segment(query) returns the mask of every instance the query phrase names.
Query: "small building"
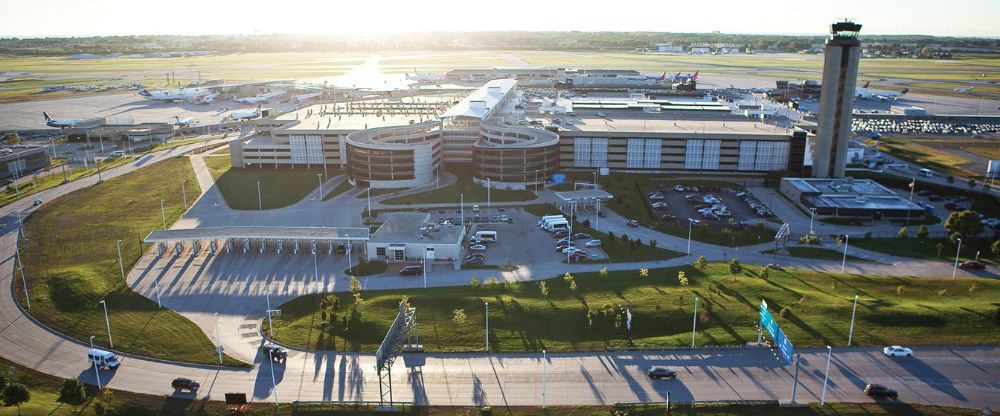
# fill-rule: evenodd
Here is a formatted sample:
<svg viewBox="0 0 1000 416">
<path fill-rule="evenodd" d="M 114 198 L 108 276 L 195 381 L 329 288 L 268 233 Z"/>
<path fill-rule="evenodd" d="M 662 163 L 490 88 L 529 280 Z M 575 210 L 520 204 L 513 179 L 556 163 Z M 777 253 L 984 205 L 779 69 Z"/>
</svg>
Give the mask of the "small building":
<svg viewBox="0 0 1000 416">
<path fill-rule="evenodd" d="M 910 105 L 900 104 L 893 104 L 890 108 L 890 114 L 896 115 L 917 116 L 922 116 L 927 115 L 927 111 L 923 108 Z"/>
<path fill-rule="evenodd" d="M 0 150 L 0 179 L 6 179 L 24 176 L 50 165 L 50 161 L 44 146 L 15 145 L 17 146 L 3 146 Z"/>
<path fill-rule="evenodd" d="M 663 44 L 657 44 L 657 52 L 661 53 L 665 53 L 680 54 L 684 53 L 684 47 L 679 45 L 674 45 L 670 43 Z"/>
<path fill-rule="evenodd" d="M 385 261 L 389 263 L 408 263 L 420 265 L 425 256 L 427 260 L 427 272 L 433 270 L 433 264 L 447 263 L 456 270 L 460 269 L 462 243 L 465 237 L 465 227 L 461 225 L 441 224 L 432 221 L 429 213 L 394 212 L 386 220 L 378 229 L 367 243 L 367 260 L 372 261 Z"/>
<path fill-rule="evenodd" d="M 790 178 L 783 178 L 780 185 L 780 192 L 807 212 L 814 208 L 817 217 L 834 218 L 850 218 L 866 220 L 891 219 L 908 219 L 915 220 L 924 219 L 925 209 L 904 198 L 882 185 L 870 179 Z"/>
</svg>

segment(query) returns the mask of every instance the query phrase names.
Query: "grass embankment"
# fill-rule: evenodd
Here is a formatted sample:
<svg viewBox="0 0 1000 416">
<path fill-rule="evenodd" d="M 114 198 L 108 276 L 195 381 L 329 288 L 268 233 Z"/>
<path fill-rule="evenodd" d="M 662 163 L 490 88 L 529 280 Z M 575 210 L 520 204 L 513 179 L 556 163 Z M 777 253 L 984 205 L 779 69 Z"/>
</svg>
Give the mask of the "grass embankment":
<svg viewBox="0 0 1000 416">
<path fill-rule="evenodd" d="M 49 168 L 31 181 L 21 181 L 16 189 L 13 185 L 8 185 L 0 195 L 0 207 L 24 198 L 31 198 L 37 193 L 56 187 L 64 183 L 64 179 L 69 182 L 91 176 L 97 175 L 98 170 L 96 166 L 88 168 L 66 168 L 64 177 L 61 165 Z M 109 160 L 101 163 L 100 168 L 101 173 L 133 161 L 132 158 L 121 157 Z"/>
<path fill-rule="evenodd" d="M 381 203 L 390 205 L 442 203 L 457 205 L 464 194 L 464 203 L 474 203 L 487 202 L 487 188 L 473 182 L 473 172 L 469 169 L 453 169 L 447 171 L 457 178 L 456 182 L 450 185 L 418 194 L 389 198 Z M 491 202 L 503 202 L 528 201 L 537 198 L 533 192 L 524 190 L 489 189 L 489 198 Z"/>
<path fill-rule="evenodd" d="M 168 222 L 176 221 L 184 210 L 179 185 L 163 186 L 163 178 L 186 180 L 197 187 L 190 161 L 186 159 L 170 159 L 43 204 L 26 221 L 28 241 L 22 252 L 31 295 L 31 316 L 57 331 L 86 343 L 91 335 L 96 335 L 95 343 L 107 347 L 105 323 L 100 301 L 106 298 L 116 350 L 139 355 L 207 364 L 217 364 L 214 346 L 196 325 L 169 309 L 158 309 L 156 303 L 132 291 L 121 278 L 116 256 L 116 240 L 120 240 L 127 271 L 147 248 L 140 243 L 150 231 L 162 228 L 159 201 L 163 199 Z M 240 365 L 238 361 L 226 357 L 227 365 Z M 24 292 L 18 287 L 16 292 L 19 296 Z"/>
<path fill-rule="evenodd" d="M 963 197 L 972 199 L 971 209 L 987 217 L 1000 217 L 1000 201 L 996 197 L 969 190 L 964 183 L 956 182 L 957 187 L 925 182 L 921 177 L 916 177 L 916 190 L 929 190 L 945 198 L 952 198 Z M 860 179 L 872 179 L 885 186 L 898 189 L 903 189 L 909 192 L 909 185 L 913 179 L 900 177 L 893 175 L 862 171 L 851 172 L 852 177 Z M 947 212 L 937 212 L 947 219 Z"/>
<path fill-rule="evenodd" d="M 365 199 L 369 197 L 374 197 L 389 194 L 396 192 L 405 190 L 405 188 L 372 188 L 374 189 L 367 190 L 355 196 L 356 199 Z"/>
<path fill-rule="evenodd" d="M 326 201 L 338 196 L 354 188 L 348 181 L 346 178 L 330 191 L 323 197 L 323 201 Z"/>
<path fill-rule="evenodd" d="M 944 238 L 929 238 L 923 239 L 910 237 L 905 239 L 894 238 L 854 239 L 849 242 L 851 246 L 873 251 L 897 256 L 928 260 L 939 260 L 945 262 L 953 262 L 958 249 L 957 245 Z M 979 251 L 979 262 L 998 264 L 998 260 L 990 251 L 991 240 L 983 238 L 968 238 L 963 240 L 959 256 L 959 262 L 975 259 Z M 938 247 L 939 242 L 943 247 L 939 254 Z"/>
<path fill-rule="evenodd" d="M 573 226 L 574 233 L 586 233 L 597 239 L 601 240 L 602 244 L 601 250 L 608 256 L 608 260 L 588 260 L 583 263 L 606 263 L 651 261 L 664 260 L 683 256 L 686 254 L 658 247 L 653 247 L 651 241 L 642 241 L 641 244 L 637 243 L 633 246 L 627 234 L 613 237 L 606 233 L 598 231 L 574 219 Z M 553 205 L 549 204 L 533 204 L 525 207 L 526 211 L 538 216 L 564 214 Z M 584 247 L 585 240 L 576 240 L 583 250 L 594 250 Z"/>
<path fill-rule="evenodd" d="M 694 295 L 699 297 L 698 345 L 739 344 L 756 339 L 755 322 L 761 298 L 766 299 L 786 334 L 799 346 L 846 345 L 853 297 L 860 295 L 854 338 L 855 345 L 916 344 L 997 344 L 998 323 L 996 298 L 1000 295 L 1000 282 L 941 278 L 919 278 L 843 275 L 796 270 L 770 271 L 768 280 L 755 276 L 761 266 L 747 266 L 737 275 L 730 274 L 727 264 L 710 264 L 704 273 L 689 266 L 649 270 L 649 277 L 641 277 L 639 271 L 611 271 L 603 278 L 599 272 L 575 274 L 576 291 L 561 276 L 547 281 L 549 296 L 542 295 L 537 282 L 512 283 L 510 287 L 490 285 L 362 292 L 365 301 L 358 314 L 352 314 L 353 300 L 350 293 L 339 293 L 340 314 L 351 316 L 347 327 L 323 324 L 318 306 L 325 295 L 306 295 L 282 305 L 283 314 L 274 333 L 278 341 L 300 348 L 351 351 L 375 351 L 397 311 L 400 298 L 406 294 L 417 309 L 421 342 L 430 352 L 481 351 L 484 332 L 483 302 L 490 302 L 490 343 L 495 352 L 604 350 L 608 345 L 626 345 L 624 328 L 615 324 L 619 305 L 630 308 L 633 316 L 633 339 L 636 346 L 689 346 Z M 469 318 L 460 323 L 453 320 L 454 309 L 463 309 Z M 684 271 L 690 283 L 686 289 L 679 284 L 678 271 Z M 479 281 L 490 281 L 486 274 Z M 787 315 L 778 313 L 788 307 Z"/>
<path fill-rule="evenodd" d="M 229 207 L 238 210 L 258 210 L 262 205 L 262 209 L 274 209 L 291 205 L 305 198 L 319 186 L 317 175 L 324 175 L 323 168 L 303 169 L 287 169 L 277 170 L 232 168 L 230 156 L 210 156 L 204 158 L 206 164 Z M 257 183 L 259 179 L 260 185 L 260 201 L 258 201 Z M 338 174 L 335 170 L 330 174 Z"/>
<path fill-rule="evenodd" d="M 668 192 L 675 192 L 670 187 L 677 184 L 702 187 L 709 186 L 733 189 L 740 189 L 738 185 L 726 182 L 703 180 L 677 180 L 655 175 L 634 175 L 628 174 L 600 178 L 603 189 L 614 195 L 614 200 L 606 206 L 626 218 L 638 220 L 643 226 L 651 225 L 653 229 L 674 236 L 687 238 L 689 228 L 685 218 L 678 218 L 678 222 L 659 222 L 659 214 L 672 214 L 674 210 L 656 211 L 651 208 L 645 193 L 657 189 L 657 185 L 662 184 L 666 186 Z M 691 238 L 696 241 L 725 246 L 740 246 L 757 244 L 773 239 L 774 231 L 763 227 L 747 227 L 742 230 L 734 230 L 724 226 L 712 228 L 708 227 L 709 221 L 703 221 L 702 226 L 691 228 Z"/>
<path fill-rule="evenodd" d="M 966 153 L 971 153 L 990 160 L 997 160 L 1000 156 L 1000 150 L 995 147 L 995 140 L 989 139 L 966 137 L 957 137 L 897 136 L 888 135 L 879 138 L 879 150 L 914 164 L 926 167 L 946 176 L 949 174 L 963 177 L 984 178 L 984 171 L 974 168 Z M 868 143 L 873 144 L 876 139 L 867 139 Z"/>
<path fill-rule="evenodd" d="M 843 252 L 817 247 L 795 246 L 787 247 L 788 254 L 786 256 L 804 258 L 809 258 L 819 260 L 843 260 Z M 855 262 L 869 262 L 870 260 L 850 255 L 846 259 Z M 764 254 L 774 254 L 775 249 L 771 249 L 760 252 Z M 779 252 L 778 256 L 786 255 Z"/>
<path fill-rule="evenodd" d="M 344 275 L 363 276 L 369 276 L 384 273 L 387 268 L 387 263 L 384 261 L 365 261 L 351 268 L 344 270 Z"/>
</svg>

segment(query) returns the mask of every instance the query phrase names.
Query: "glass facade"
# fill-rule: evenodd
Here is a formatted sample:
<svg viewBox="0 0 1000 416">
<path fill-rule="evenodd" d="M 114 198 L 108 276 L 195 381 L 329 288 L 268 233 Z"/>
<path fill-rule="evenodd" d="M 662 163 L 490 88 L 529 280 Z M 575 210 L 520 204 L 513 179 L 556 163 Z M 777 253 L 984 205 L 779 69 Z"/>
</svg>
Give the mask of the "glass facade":
<svg viewBox="0 0 1000 416">
<path fill-rule="evenodd" d="M 662 139 L 644 139 L 628 138 L 626 157 L 626 168 L 656 169 L 660 169 L 661 165 Z"/>
<path fill-rule="evenodd" d="M 580 168 L 607 167 L 608 145 L 608 138 L 576 138 L 574 141 L 574 167 Z"/>
<path fill-rule="evenodd" d="M 719 170 L 719 156 L 721 140 L 712 140 L 690 139 L 686 143 L 684 164 L 685 169 L 700 170 Z"/>
<path fill-rule="evenodd" d="M 789 142 L 769 141 L 742 141 L 740 144 L 740 149 L 738 165 L 738 170 L 745 171 L 774 171 L 785 170 L 788 165 L 789 150 L 790 146 Z"/>
</svg>

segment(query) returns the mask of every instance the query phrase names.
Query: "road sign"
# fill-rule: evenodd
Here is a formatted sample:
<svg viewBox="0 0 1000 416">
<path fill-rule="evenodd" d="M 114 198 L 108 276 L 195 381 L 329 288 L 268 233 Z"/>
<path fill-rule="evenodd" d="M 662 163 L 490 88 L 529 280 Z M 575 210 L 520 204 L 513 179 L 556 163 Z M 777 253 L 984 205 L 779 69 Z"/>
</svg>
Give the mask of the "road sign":
<svg viewBox="0 0 1000 416">
<path fill-rule="evenodd" d="M 553 174 L 552 177 L 552 184 L 555 185 L 562 184 L 566 182 L 566 174 Z"/>
<path fill-rule="evenodd" d="M 760 326 L 764 328 L 779 350 L 783 359 L 789 364 L 793 364 L 794 349 L 792 344 L 780 328 L 767 309 L 767 303 L 762 299 L 760 314 Z"/>
</svg>

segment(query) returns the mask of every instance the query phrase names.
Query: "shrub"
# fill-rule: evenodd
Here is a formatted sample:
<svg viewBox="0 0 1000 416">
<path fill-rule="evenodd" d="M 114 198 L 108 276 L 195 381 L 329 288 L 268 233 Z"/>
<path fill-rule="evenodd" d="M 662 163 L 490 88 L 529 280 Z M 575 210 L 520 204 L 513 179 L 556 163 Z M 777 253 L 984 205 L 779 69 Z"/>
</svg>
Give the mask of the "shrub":
<svg viewBox="0 0 1000 416">
<path fill-rule="evenodd" d="M 940 296 L 945 296 L 947 292 L 947 291 L 946 287 L 945 289 L 940 289 L 942 290 L 937 291 L 937 295 Z"/>
<path fill-rule="evenodd" d="M 649 246 L 653 248 L 656 248 L 658 244 L 657 240 L 653 239 L 652 238 L 649 242 Z"/>
<path fill-rule="evenodd" d="M 678 271 L 678 280 L 680 285 L 681 285 L 686 291 L 689 284 L 689 281 L 684 271 Z"/>
<path fill-rule="evenodd" d="M 975 282 L 969 287 L 968 291 L 970 295 L 973 295 L 978 289 L 977 285 Z"/>
<path fill-rule="evenodd" d="M 543 281 L 538 283 L 538 285 L 540 292 L 543 296 L 547 298 L 549 294 L 549 288 L 546 282 Z"/>
<path fill-rule="evenodd" d="M 513 285 L 513 282 L 511 281 L 505 280 L 503 284 L 505 289 L 509 290 L 512 289 Z"/>
<path fill-rule="evenodd" d="M 902 296 L 905 292 L 905 286 L 903 285 L 898 285 L 896 288 L 896 292 L 898 296 Z"/>
<path fill-rule="evenodd" d="M 770 268 L 766 265 L 761 268 L 761 269 L 759 273 L 759 277 L 765 280 L 769 280 L 769 272 Z"/>
<path fill-rule="evenodd" d="M 926 225 L 921 225 L 918 229 L 917 233 L 917 237 L 921 239 L 926 239 L 929 235 L 929 231 Z"/>
<path fill-rule="evenodd" d="M 599 271 L 599 275 L 601 278 L 605 278 L 608 276 L 608 272 L 607 267 L 602 267 Z"/>
<path fill-rule="evenodd" d="M 897 234 L 897 237 L 901 239 L 905 239 L 909 237 L 909 233 L 907 227 L 903 226 L 905 227 L 901 227 Z"/>
<path fill-rule="evenodd" d="M 819 238 L 817 234 L 813 231 L 800 237 L 800 242 L 804 244 L 808 244 L 811 245 L 816 244 L 819 242 Z"/>
<path fill-rule="evenodd" d="M 74 404 L 80 404 L 85 400 L 86 396 L 83 383 L 77 378 L 71 378 L 63 381 L 60 391 L 59 398 L 58 400 L 65 403 Z"/>
<path fill-rule="evenodd" d="M 3 401 L 8 406 L 17 406 L 19 410 L 20 404 L 30 401 L 30 396 L 31 396 L 28 388 L 24 384 L 18 383 L 11 383 L 6 386 L 3 391 Z"/>
<path fill-rule="evenodd" d="M 452 320 L 457 324 L 464 324 L 466 321 L 467 317 L 465 312 L 464 309 L 454 309 L 453 312 L 453 316 Z"/>
<path fill-rule="evenodd" d="M 644 277 L 645 278 L 649 277 L 649 269 L 647 268 L 641 268 L 639 271 L 639 273 L 640 277 Z"/>
<path fill-rule="evenodd" d="M 787 307 L 783 307 L 780 311 L 779 315 L 783 318 L 789 318 L 792 313 L 791 309 Z"/>
<path fill-rule="evenodd" d="M 696 269 L 703 270 L 707 267 L 708 263 L 706 258 L 704 257 L 706 256 L 699 256 L 693 264 L 693 265 Z"/>
<path fill-rule="evenodd" d="M 563 277 L 564 282 L 568 283 L 567 284 L 573 281 L 574 279 L 574 277 L 568 272 L 566 272 Z"/>
<path fill-rule="evenodd" d="M 498 281 L 496 277 L 490 277 L 487 281 L 491 289 L 496 289 L 498 286 Z"/>
<path fill-rule="evenodd" d="M 477 289 L 480 285 L 480 283 L 479 279 L 474 277 L 470 281 L 470 286 L 475 289 L 476 287 Z"/>
<path fill-rule="evenodd" d="M 737 258 L 734 258 L 730 260 L 729 265 L 729 270 L 731 274 L 738 274 L 742 272 L 742 266 Z"/>
</svg>

